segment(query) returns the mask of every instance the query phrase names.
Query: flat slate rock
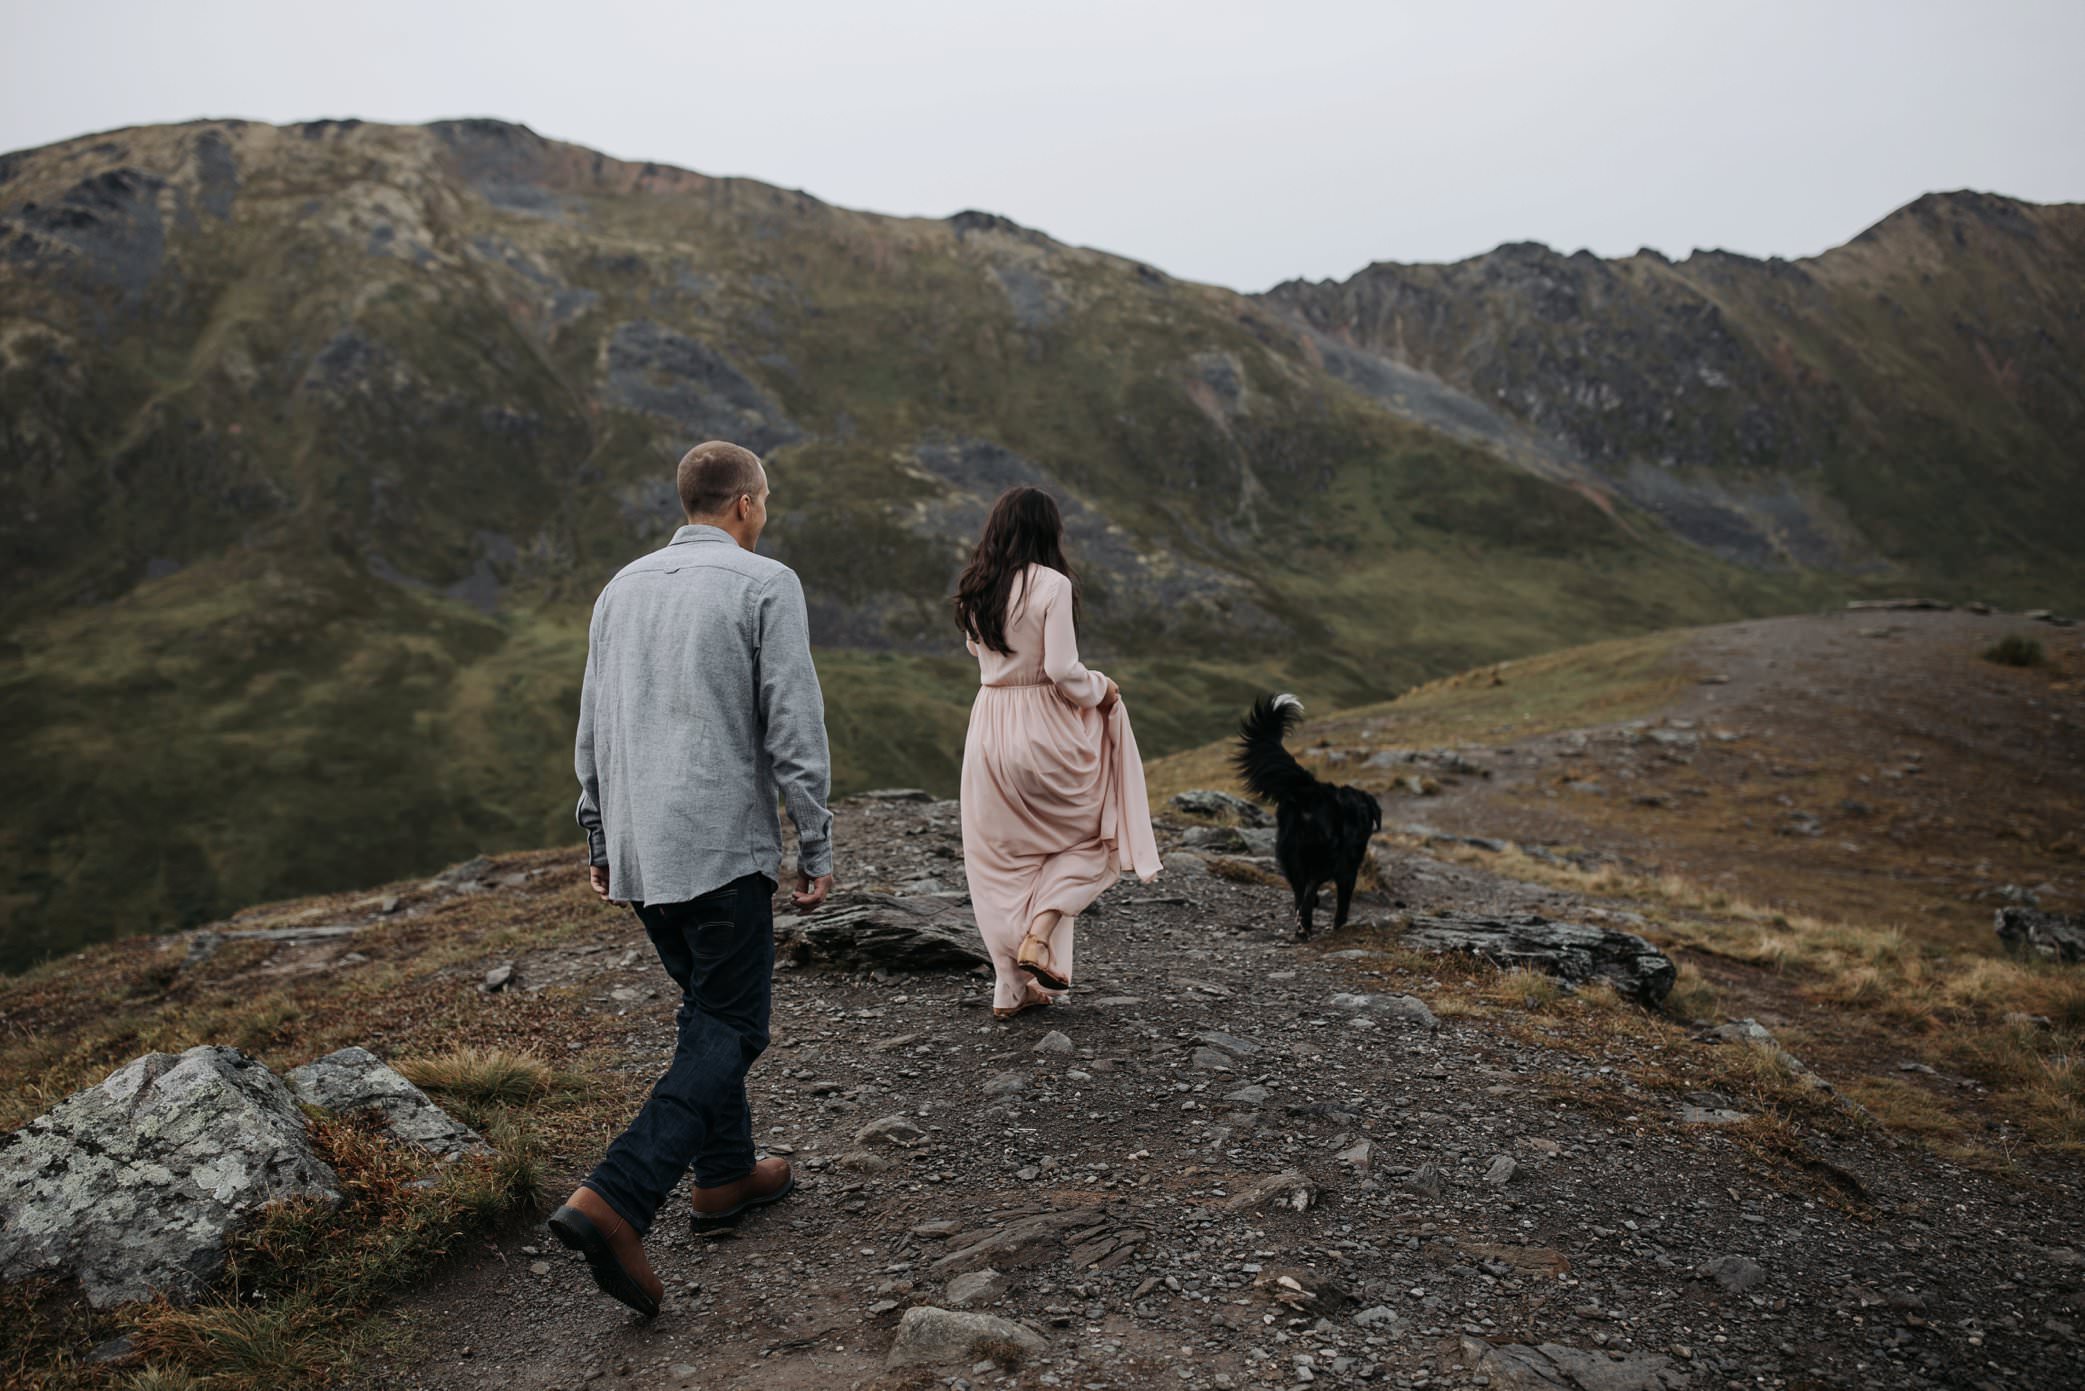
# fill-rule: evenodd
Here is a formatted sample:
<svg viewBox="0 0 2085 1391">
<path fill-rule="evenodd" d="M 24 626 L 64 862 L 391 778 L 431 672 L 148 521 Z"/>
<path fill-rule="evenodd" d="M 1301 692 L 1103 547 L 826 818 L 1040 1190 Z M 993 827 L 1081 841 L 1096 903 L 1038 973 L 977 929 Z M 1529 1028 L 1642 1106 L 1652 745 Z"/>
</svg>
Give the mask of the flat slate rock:
<svg viewBox="0 0 2085 1391">
<path fill-rule="evenodd" d="M 1412 915 L 1403 934 L 1402 945 L 1415 950 L 1474 953 L 1503 966 L 1533 968 L 1575 983 L 1607 980 L 1623 995 L 1644 1005 L 1655 1005 L 1669 993 L 1677 977 L 1673 962 L 1644 938 L 1614 929 L 1554 921 L 1536 915 L 1497 917 L 1475 914 Z"/>
<path fill-rule="evenodd" d="M 969 910 L 939 898 L 859 895 L 808 915 L 783 915 L 774 919 L 777 945 L 807 959 L 860 967 L 917 970 L 966 970 L 989 964 L 989 958 Z"/>
<path fill-rule="evenodd" d="M 181 1054 L 153 1053 L 137 1058 L 0 1141 L 0 1280 L 46 1275 L 76 1278 L 93 1306 L 105 1307 L 159 1293 L 184 1301 L 201 1295 L 223 1268 L 225 1236 L 271 1202 L 300 1196 L 338 1202 L 337 1176 L 310 1147 L 304 1115 L 286 1086 L 263 1065 L 231 1047 L 199 1046 Z"/>
<path fill-rule="evenodd" d="M 494 1153 L 492 1147 L 470 1127 L 450 1116 L 409 1080 L 364 1048 L 349 1046 L 290 1071 L 283 1080 L 301 1101 L 341 1114 L 368 1110 L 376 1113 L 387 1130 L 398 1140 L 447 1159 Z"/>
<path fill-rule="evenodd" d="M 1687 1376 L 1670 1358 L 1659 1354 L 1629 1353 L 1618 1356 L 1596 1349 L 1582 1349 L 1554 1343 L 1531 1346 L 1519 1344 L 1495 1345 L 1467 1335 L 1460 1342 L 1465 1368 L 1488 1375 L 1492 1386 L 1507 1391 L 1677 1391 L 1688 1384 Z"/>
</svg>

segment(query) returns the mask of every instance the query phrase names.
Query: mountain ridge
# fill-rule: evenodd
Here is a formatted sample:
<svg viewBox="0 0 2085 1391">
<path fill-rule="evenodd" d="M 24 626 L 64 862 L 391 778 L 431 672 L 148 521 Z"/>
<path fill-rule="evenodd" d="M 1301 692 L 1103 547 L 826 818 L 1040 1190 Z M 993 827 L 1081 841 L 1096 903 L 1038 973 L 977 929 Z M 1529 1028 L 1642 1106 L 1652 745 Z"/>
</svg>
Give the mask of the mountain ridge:
<svg viewBox="0 0 2085 1391">
<path fill-rule="evenodd" d="M 2085 596 L 2085 558 L 2050 530 L 2046 439 L 2069 428 L 2038 354 L 2010 358 L 2040 435 L 1988 414 L 1970 422 L 2023 442 L 1991 504 L 1952 506 L 1987 483 L 1963 458 L 1923 450 L 1919 504 L 1981 525 L 1967 542 L 1869 535 L 1861 496 L 1715 453 L 1671 471 L 1646 462 L 1631 414 L 1564 410 L 1600 361 L 1659 384 L 1662 360 L 1588 349 L 1477 362 L 1455 323 L 1526 320 L 1521 299 L 1478 294 L 1402 355 L 1323 305 L 1240 295 L 970 210 L 937 220 L 855 212 L 774 186 L 604 155 L 478 118 L 416 128 L 337 120 L 287 127 L 213 121 L 111 132 L 0 158 L 0 711 L 20 734 L 2 768 L 24 792 L 0 824 L 0 931 L 17 960 L 110 931 L 204 922 L 233 903 L 388 879 L 484 850 L 539 846 L 569 835 L 567 751 L 589 603 L 600 582 L 678 523 L 669 469 L 692 439 L 733 436 L 768 452 L 777 504 L 765 547 L 803 575 L 825 679 L 841 790 L 895 783 L 951 788 L 973 680 L 941 601 L 991 497 L 1010 482 L 1038 482 L 1062 497 L 1090 598 L 1084 643 L 1132 694 L 1144 748 L 1156 755 L 1214 738 L 1258 690 L 1300 687 L 1323 709 L 1386 697 L 1414 681 L 1579 640 L 1808 608 L 1900 587 L 2032 607 Z M 1852 427 L 1763 397 L 1749 428 L 1771 442 Z M 1676 428 L 1710 441 L 1743 437 L 1748 418 L 1700 387 Z M 2051 341 L 2064 342 L 2068 260 L 2052 251 L 2031 282 L 2056 286 Z M 2027 542 L 1993 560 L 1968 543 L 2009 526 Z M 1680 325 L 1663 325 L 1679 360 L 1698 353 Z M 1513 294 L 1578 293 L 1536 277 Z"/>
</svg>

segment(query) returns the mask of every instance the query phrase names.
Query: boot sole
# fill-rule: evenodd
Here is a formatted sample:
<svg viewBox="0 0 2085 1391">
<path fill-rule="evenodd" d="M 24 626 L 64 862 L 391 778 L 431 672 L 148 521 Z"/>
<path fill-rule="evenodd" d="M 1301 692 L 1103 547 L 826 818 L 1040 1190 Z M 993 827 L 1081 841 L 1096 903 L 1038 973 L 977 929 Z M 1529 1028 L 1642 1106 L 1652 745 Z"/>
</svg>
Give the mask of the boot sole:
<svg viewBox="0 0 2085 1391">
<path fill-rule="evenodd" d="M 692 1218 L 694 1231 L 701 1232 L 730 1224 L 738 1217 L 749 1210 L 779 1201 L 790 1194 L 795 1186 L 795 1176 L 792 1171 L 784 1185 L 771 1194 L 749 1198 L 730 1208 L 715 1214 L 695 1212 Z"/>
<path fill-rule="evenodd" d="M 594 1279 L 602 1291 L 647 1317 L 655 1316 L 659 1310 L 659 1303 L 642 1289 L 617 1260 L 605 1237 L 586 1215 L 569 1206 L 560 1206 L 547 1222 L 548 1228 L 564 1246 L 581 1254 L 587 1261 Z"/>
</svg>

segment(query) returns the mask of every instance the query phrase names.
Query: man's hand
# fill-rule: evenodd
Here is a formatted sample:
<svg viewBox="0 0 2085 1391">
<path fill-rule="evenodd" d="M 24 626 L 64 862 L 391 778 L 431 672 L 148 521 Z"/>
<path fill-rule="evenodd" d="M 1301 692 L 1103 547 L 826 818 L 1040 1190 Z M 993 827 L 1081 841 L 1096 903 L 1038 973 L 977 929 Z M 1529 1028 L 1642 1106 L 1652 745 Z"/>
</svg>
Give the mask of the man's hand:
<svg viewBox="0 0 2085 1391">
<path fill-rule="evenodd" d="M 606 866 L 589 865 L 589 882 L 593 890 L 602 901 L 611 901 L 609 897 L 609 871 Z"/>
<path fill-rule="evenodd" d="M 797 874 L 798 886 L 792 893 L 792 901 L 799 910 L 807 912 L 815 910 L 827 900 L 834 886 L 834 876 L 830 873 L 813 878 L 799 868 Z"/>
<path fill-rule="evenodd" d="M 1111 678 L 1107 678 L 1107 690 L 1097 709 L 1104 714 L 1110 711 L 1120 698 L 1120 692 L 1119 685 Z"/>
</svg>

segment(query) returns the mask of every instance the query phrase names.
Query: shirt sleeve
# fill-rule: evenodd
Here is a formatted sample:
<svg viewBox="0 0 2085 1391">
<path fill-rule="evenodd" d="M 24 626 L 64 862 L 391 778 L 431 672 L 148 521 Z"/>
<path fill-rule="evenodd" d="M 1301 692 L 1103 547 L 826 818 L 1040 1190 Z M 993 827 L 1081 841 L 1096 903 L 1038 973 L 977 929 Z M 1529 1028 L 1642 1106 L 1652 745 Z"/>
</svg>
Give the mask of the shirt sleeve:
<svg viewBox="0 0 2085 1391">
<path fill-rule="evenodd" d="M 602 612 L 606 596 L 596 603 L 590 626 L 588 653 L 584 670 L 575 747 L 575 770 L 581 787 L 575 818 L 587 836 L 589 864 L 604 868 L 609 862 L 601 805 L 599 778 L 594 745 L 594 714 L 597 678 L 597 651 L 603 630 Z"/>
<path fill-rule="evenodd" d="M 760 592 L 757 617 L 758 677 L 763 736 L 770 765 L 799 839 L 799 863 L 803 872 L 815 878 L 832 872 L 831 817 L 828 807 L 830 767 L 821 691 L 810 650 L 807 613 L 800 582 L 794 572 L 784 569 Z"/>
<path fill-rule="evenodd" d="M 1043 663 L 1045 675 L 1057 685 L 1062 694 L 1076 705 L 1088 708 L 1097 707 L 1106 696 L 1107 678 L 1098 671 L 1089 670 L 1078 659 L 1070 582 L 1061 580 L 1051 585 L 1045 598 Z"/>
</svg>

